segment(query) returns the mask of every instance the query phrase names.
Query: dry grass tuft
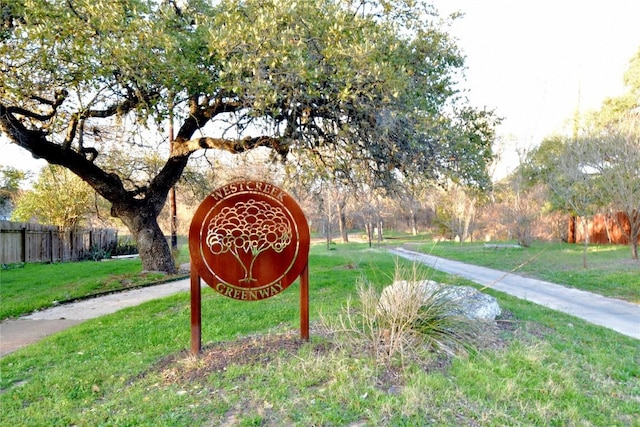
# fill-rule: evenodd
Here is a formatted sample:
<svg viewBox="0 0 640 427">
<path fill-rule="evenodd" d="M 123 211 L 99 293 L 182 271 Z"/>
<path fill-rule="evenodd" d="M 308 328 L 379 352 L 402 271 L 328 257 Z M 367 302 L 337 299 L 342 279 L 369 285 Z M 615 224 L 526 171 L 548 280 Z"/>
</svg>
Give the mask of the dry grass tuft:
<svg viewBox="0 0 640 427">
<path fill-rule="evenodd" d="M 450 357 L 456 355 L 466 355 L 478 330 L 476 323 L 458 314 L 456 302 L 447 297 L 447 286 L 437 287 L 429 291 L 417 283 L 424 280 L 424 274 L 415 265 L 409 269 L 396 267 L 395 282 L 401 284 L 397 288 L 398 292 L 383 292 L 380 296 L 374 286 L 362 279 L 357 285 L 357 300 L 349 299 L 340 314 L 334 319 L 322 318 L 321 323 L 328 335 L 333 337 L 336 345 L 348 346 L 355 352 L 367 351 L 380 362 L 387 364 L 396 360 L 423 358 L 425 353 L 443 353 Z"/>
</svg>

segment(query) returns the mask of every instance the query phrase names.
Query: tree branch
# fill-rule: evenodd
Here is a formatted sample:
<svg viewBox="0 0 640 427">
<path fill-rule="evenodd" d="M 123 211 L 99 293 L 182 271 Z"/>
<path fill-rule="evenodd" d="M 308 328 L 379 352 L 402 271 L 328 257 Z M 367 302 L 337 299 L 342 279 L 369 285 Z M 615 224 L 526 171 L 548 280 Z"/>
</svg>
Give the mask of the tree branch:
<svg viewBox="0 0 640 427">
<path fill-rule="evenodd" d="M 49 100 L 39 96 L 32 96 L 31 99 L 43 104 L 50 106 L 52 108 L 50 112 L 45 114 L 39 114 L 21 107 L 13 106 L 7 107 L 7 114 L 16 114 L 43 122 L 52 118 L 56 113 L 58 108 L 64 101 L 68 95 L 67 90 L 56 91 L 54 101 Z"/>
<path fill-rule="evenodd" d="M 241 139 L 232 139 L 205 137 L 192 139 L 185 141 L 176 141 L 172 155 L 175 156 L 181 156 L 190 154 L 201 149 L 217 149 L 226 151 L 235 154 L 242 153 L 258 147 L 267 147 L 272 149 L 281 155 L 286 156 L 289 150 L 288 144 L 284 143 L 281 139 L 265 136 L 249 137 Z"/>
<path fill-rule="evenodd" d="M 205 148 L 220 148 L 227 146 L 227 151 L 238 153 L 251 148 L 237 148 L 235 152 L 231 150 L 232 143 L 224 144 L 219 140 L 211 138 L 202 138 L 191 140 L 191 136 L 199 129 L 206 125 L 209 120 L 219 114 L 239 111 L 242 107 L 242 102 L 235 100 L 228 100 L 219 96 L 212 102 L 210 98 L 194 95 L 189 98 L 189 115 L 180 128 L 174 143 L 174 147 L 170 157 L 162 169 L 153 179 L 146 194 L 150 206 L 159 214 L 164 205 L 169 189 L 175 185 L 181 176 L 191 154 L 196 151 Z M 200 147 L 199 139 L 211 140 L 209 144 Z"/>
<path fill-rule="evenodd" d="M 45 132 L 38 130 L 28 130 L 22 122 L 11 113 L 11 108 L 0 103 L 0 133 L 6 135 L 8 139 L 30 152 L 36 158 L 43 158 L 49 163 L 63 166 L 69 169 L 85 181 L 101 195 L 112 202 L 124 199 L 129 196 L 120 179 L 117 175 L 105 172 L 82 154 L 72 150 L 68 150 L 63 146 L 47 140 Z"/>
</svg>

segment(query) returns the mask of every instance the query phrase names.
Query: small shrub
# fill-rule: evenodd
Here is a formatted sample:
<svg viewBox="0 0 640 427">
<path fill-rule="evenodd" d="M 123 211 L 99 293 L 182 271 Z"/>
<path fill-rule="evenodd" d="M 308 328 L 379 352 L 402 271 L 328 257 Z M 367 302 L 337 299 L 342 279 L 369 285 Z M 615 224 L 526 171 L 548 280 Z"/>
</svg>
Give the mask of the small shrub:
<svg viewBox="0 0 640 427">
<path fill-rule="evenodd" d="M 109 249 L 105 249 L 96 244 L 93 244 L 90 249 L 90 250 L 85 253 L 83 259 L 95 261 L 99 261 L 103 259 L 111 257 L 111 252 Z"/>
<path fill-rule="evenodd" d="M 427 290 L 417 285 L 420 280 L 416 266 L 409 274 L 409 280 L 404 280 L 401 276 L 407 277 L 406 271 L 396 267 L 396 281 L 402 281 L 401 292 L 383 292 L 381 296 L 370 283 L 362 280 L 357 284 L 357 298 L 355 302 L 350 299 L 335 320 L 322 319 L 323 328 L 333 337 L 337 344 L 351 346 L 356 352 L 367 351 L 384 364 L 397 359 L 413 358 L 418 357 L 425 352 L 438 353 L 445 353 L 449 356 L 465 353 L 471 346 L 476 329 L 475 323 L 459 314 L 456 301 L 447 298 L 447 286 Z"/>
<path fill-rule="evenodd" d="M 24 268 L 25 264 L 24 262 L 21 262 L 17 263 L 12 263 L 4 264 L 6 263 L 0 264 L 0 269 L 5 270 L 9 270 L 19 268 Z"/>
<path fill-rule="evenodd" d="M 122 238 L 118 238 L 117 246 L 113 249 L 112 254 L 114 256 L 127 255 L 136 254 L 138 253 L 137 246 L 136 242 L 130 237 L 126 237 Z"/>
</svg>

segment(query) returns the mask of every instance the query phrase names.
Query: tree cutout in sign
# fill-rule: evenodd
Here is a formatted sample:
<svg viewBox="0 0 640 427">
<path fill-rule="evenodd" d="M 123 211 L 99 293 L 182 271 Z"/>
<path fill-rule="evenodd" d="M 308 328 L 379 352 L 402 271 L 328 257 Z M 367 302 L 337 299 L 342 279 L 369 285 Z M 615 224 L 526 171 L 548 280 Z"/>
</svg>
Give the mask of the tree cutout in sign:
<svg viewBox="0 0 640 427">
<path fill-rule="evenodd" d="M 232 207 L 225 207 L 209 222 L 206 240 L 207 247 L 216 255 L 229 252 L 235 257 L 244 269 L 245 277 L 240 282 L 252 282 L 258 280 L 253 278 L 252 270 L 255 262 L 259 255 L 270 248 L 279 254 L 292 242 L 292 229 L 291 224 L 282 209 L 263 201 L 250 200 L 245 202 L 238 202 Z M 247 266 L 242 260 L 241 251 L 247 254 L 251 254 L 251 263 Z"/>
</svg>

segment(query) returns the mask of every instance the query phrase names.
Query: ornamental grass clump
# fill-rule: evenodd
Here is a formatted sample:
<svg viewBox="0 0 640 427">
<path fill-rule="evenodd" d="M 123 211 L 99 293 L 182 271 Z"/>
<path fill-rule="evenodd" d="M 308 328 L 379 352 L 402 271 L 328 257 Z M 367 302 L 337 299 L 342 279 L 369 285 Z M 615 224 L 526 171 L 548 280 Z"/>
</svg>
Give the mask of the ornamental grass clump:
<svg viewBox="0 0 640 427">
<path fill-rule="evenodd" d="M 337 344 L 350 346 L 355 352 L 368 351 L 378 360 L 386 363 L 396 360 L 412 359 L 423 356 L 427 353 L 444 353 L 448 356 L 467 353 L 470 348 L 477 331 L 476 323 L 460 314 L 458 301 L 447 298 L 448 286 L 424 286 L 425 281 L 420 279 L 416 267 L 409 274 L 410 280 L 403 280 L 399 277 L 407 277 L 406 270 L 396 269 L 396 279 L 393 286 L 386 288 L 379 295 L 373 285 L 361 279 L 357 285 L 357 297 L 355 301 L 349 299 L 335 321 L 331 322 L 324 321 L 325 326 L 333 335 Z"/>
</svg>

